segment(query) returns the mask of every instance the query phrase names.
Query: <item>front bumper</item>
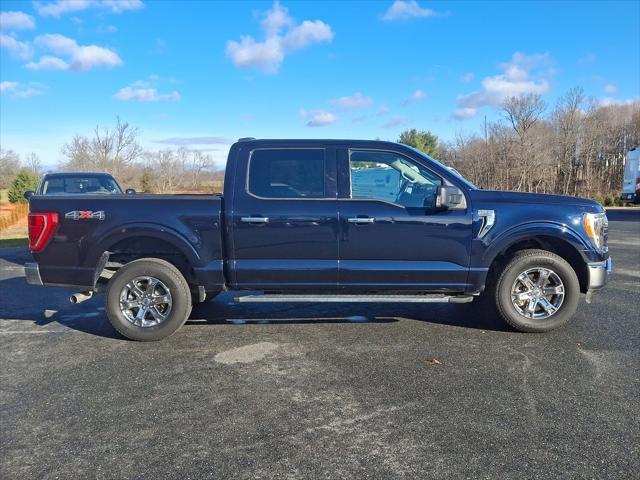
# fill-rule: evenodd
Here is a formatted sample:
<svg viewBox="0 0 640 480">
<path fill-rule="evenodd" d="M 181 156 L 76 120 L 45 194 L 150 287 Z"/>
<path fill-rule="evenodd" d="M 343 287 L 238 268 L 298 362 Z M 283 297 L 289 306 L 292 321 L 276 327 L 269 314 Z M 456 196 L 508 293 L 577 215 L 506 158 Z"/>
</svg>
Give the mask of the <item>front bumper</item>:
<svg viewBox="0 0 640 480">
<path fill-rule="evenodd" d="M 637 198 L 637 194 L 633 193 L 623 193 L 621 196 L 622 200 L 629 202 L 635 202 Z"/>
<path fill-rule="evenodd" d="M 37 263 L 25 263 L 24 267 L 25 271 L 26 280 L 28 284 L 35 285 L 43 285 L 43 283 L 40 274 L 39 267 Z"/>
<path fill-rule="evenodd" d="M 612 261 L 610 257 L 605 261 L 599 262 L 588 263 L 589 279 L 588 290 L 596 290 L 601 288 L 605 286 L 608 281 L 610 274 L 612 270 Z"/>
</svg>

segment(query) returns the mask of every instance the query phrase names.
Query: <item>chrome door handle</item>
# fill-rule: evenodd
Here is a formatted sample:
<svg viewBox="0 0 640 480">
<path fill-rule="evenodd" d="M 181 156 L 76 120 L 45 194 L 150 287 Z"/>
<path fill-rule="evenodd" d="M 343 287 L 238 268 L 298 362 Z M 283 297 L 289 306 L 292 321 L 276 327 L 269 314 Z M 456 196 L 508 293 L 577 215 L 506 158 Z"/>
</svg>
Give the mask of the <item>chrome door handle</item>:
<svg viewBox="0 0 640 480">
<path fill-rule="evenodd" d="M 267 217 L 241 217 L 241 222 L 246 223 L 261 224 L 265 224 L 269 222 L 269 218 Z"/>
<path fill-rule="evenodd" d="M 375 218 L 369 217 L 356 217 L 352 218 L 348 218 L 348 223 L 357 224 L 371 224 L 375 222 Z"/>
</svg>

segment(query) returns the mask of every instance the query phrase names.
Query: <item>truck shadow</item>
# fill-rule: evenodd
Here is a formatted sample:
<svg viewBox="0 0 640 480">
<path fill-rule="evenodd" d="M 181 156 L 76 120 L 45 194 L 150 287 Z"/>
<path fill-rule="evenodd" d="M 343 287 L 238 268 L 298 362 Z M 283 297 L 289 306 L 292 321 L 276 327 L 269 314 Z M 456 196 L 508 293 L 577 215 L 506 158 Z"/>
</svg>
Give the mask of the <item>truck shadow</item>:
<svg viewBox="0 0 640 480">
<path fill-rule="evenodd" d="M 499 320 L 480 315 L 474 310 L 473 305 L 444 305 L 432 304 L 425 306 L 414 304 L 310 304 L 303 303 L 275 304 L 238 304 L 221 299 L 195 306 L 187 323 L 183 328 L 187 329 L 192 325 L 205 323 L 212 326 L 247 325 L 261 324 L 265 326 L 283 324 L 298 325 L 317 324 L 356 324 L 379 323 L 397 323 L 399 319 L 474 329 L 506 332 L 511 330 Z M 46 289 L 26 284 L 24 277 L 18 276 L 0 281 L 0 319 L 7 320 L 7 329 L 15 322 L 29 322 L 38 327 L 50 327 L 56 324 L 77 331 L 105 338 L 118 339 L 123 338 L 110 324 L 104 311 L 103 296 L 99 295 L 81 304 L 72 305 L 67 301 L 71 290 L 63 289 Z"/>
<path fill-rule="evenodd" d="M 464 304 L 460 305 L 434 304 L 423 305 L 419 304 L 385 303 L 358 304 L 344 303 L 294 303 L 272 304 L 238 304 L 223 298 L 195 306 L 187 324 L 204 323 L 214 325 L 243 324 L 304 324 L 327 323 L 395 323 L 401 319 L 473 329 L 506 332 L 513 331 L 508 325 L 478 308 L 477 304 Z"/>
</svg>

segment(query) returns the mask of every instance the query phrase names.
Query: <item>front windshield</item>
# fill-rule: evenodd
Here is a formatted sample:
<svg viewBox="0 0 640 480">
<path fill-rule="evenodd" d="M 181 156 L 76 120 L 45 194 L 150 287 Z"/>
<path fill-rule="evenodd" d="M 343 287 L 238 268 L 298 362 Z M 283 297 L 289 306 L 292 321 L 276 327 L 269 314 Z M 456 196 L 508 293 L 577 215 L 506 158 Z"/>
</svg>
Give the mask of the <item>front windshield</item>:
<svg viewBox="0 0 640 480">
<path fill-rule="evenodd" d="M 421 156 L 425 158 L 453 174 L 465 184 L 465 186 L 471 189 L 477 189 L 477 187 L 472 183 L 464 177 L 456 170 L 452 167 L 447 166 L 427 155 L 423 152 L 411 146 L 403 144 L 417 153 Z"/>
</svg>

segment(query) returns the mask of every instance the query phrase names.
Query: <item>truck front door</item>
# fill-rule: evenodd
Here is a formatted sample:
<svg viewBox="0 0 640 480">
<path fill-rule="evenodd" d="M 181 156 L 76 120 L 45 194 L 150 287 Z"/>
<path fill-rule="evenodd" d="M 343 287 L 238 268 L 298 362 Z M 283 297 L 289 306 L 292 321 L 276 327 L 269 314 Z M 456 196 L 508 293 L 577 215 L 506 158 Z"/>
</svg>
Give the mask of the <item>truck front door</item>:
<svg viewBox="0 0 640 480">
<path fill-rule="evenodd" d="M 231 222 L 230 269 L 230 283 L 233 288 L 265 290 L 318 289 L 337 290 L 338 262 L 338 229 L 335 164 L 335 149 L 320 148 L 316 145 L 293 147 L 243 148 L 238 152 L 231 211 L 227 210 L 227 220 Z"/>
<path fill-rule="evenodd" d="M 458 210 L 441 210 L 436 207 L 436 193 L 444 180 L 425 164 L 399 152 L 366 149 L 339 149 L 338 154 L 338 167 L 340 174 L 339 215 L 341 222 L 339 285 L 342 290 L 410 290 L 453 292 L 466 290 L 472 231 L 472 216 L 469 208 Z"/>
</svg>

